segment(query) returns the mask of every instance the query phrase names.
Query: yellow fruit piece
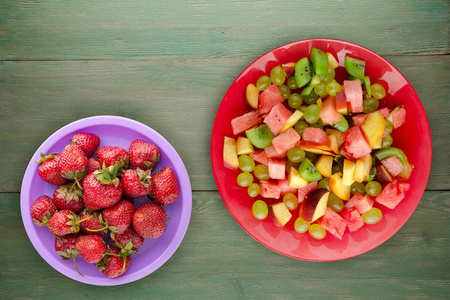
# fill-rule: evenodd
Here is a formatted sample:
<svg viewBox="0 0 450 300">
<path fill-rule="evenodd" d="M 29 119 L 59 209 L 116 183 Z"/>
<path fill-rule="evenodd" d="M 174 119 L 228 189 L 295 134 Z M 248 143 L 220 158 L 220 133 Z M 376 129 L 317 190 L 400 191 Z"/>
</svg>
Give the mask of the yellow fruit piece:
<svg viewBox="0 0 450 300">
<path fill-rule="evenodd" d="M 349 186 L 354 182 L 354 175 L 356 167 L 356 163 L 346 159 L 344 160 L 343 169 L 343 181 L 342 181 L 344 185 Z"/>
<path fill-rule="evenodd" d="M 339 66 L 338 61 L 336 59 L 331 53 L 327 52 L 326 54 L 327 54 L 329 65 L 330 68 L 335 69 Z"/>
<path fill-rule="evenodd" d="M 279 132 L 280 133 L 282 133 L 288 129 L 292 127 L 300 120 L 303 115 L 303 112 L 296 110 L 288 119 L 284 125 Z"/>
<path fill-rule="evenodd" d="M 308 181 L 307 181 L 301 176 L 296 168 L 292 167 L 291 167 L 289 172 L 288 179 L 288 184 L 290 187 L 299 189 L 304 187 L 308 185 Z"/>
<path fill-rule="evenodd" d="M 371 149 L 381 149 L 382 145 L 382 142 L 383 138 L 380 138 L 372 147 L 371 145 Z"/>
<path fill-rule="evenodd" d="M 370 154 L 368 154 L 362 158 L 357 160 L 353 179 L 358 182 L 362 182 L 366 179 L 370 172 L 372 165 L 372 158 Z"/>
<path fill-rule="evenodd" d="M 279 223 L 280 224 L 276 224 L 283 226 L 291 219 L 292 215 L 284 203 L 285 202 L 279 202 L 269 206 L 271 210 L 271 212 L 275 220 L 273 220 Z"/>
<path fill-rule="evenodd" d="M 361 128 L 369 144 L 369 146 L 373 146 L 374 145 L 382 138 L 385 128 L 385 122 L 384 118 L 379 112 L 375 111 L 375 112 L 369 114 L 361 126 Z"/>
<path fill-rule="evenodd" d="M 247 87 L 246 90 L 246 99 L 248 103 L 252 108 L 257 109 L 258 109 L 259 93 L 259 91 L 256 86 L 250 83 Z"/>
<path fill-rule="evenodd" d="M 224 140 L 223 157 L 224 161 L 224 165 L 226 168 L 233 169 L 238 169 L 239 164 L 238 160 L 237 151 L 236 141 L 234 138 L 226 137 L 225 135 Z"/>
<path fill-rule="evenodd" d="M 342 181 L 343 181 L 341 172 L 337 172 L 332 175 L 330 179 L 329 184 L 331 191 L 343 200 L 349 200 L 350 198 L 350 185 L 344 185 Z"/>
<path fill-rule="evenodd" d="M 320 109 L 322 109 L 323 103 L 322 99 L 320 98 L 318 98 L 316 102 L 316 103 Z"/>
<path fill-rule="evenodd" d="M 317 160 L 315 166 L 315 167 L 323 177 L 331 178 L 332 172 L 333 157 L 329 155 L 321 155 Z"/>
<path fill-rule="evenodd" d="M 237 148 L 237 155 L 240 155 L 254 153 L 254 148 L 249 139 L 244 137 L 238 137 L 236 144 Z"/>
</svg>

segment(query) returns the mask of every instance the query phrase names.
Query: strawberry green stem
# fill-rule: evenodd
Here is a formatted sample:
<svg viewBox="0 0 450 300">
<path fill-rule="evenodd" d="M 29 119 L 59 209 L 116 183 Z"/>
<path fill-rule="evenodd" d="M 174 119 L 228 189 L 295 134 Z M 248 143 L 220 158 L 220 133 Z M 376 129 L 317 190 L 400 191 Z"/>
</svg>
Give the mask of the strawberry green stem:
<svg viewBox="0 0 450 300">
<path fill-rule="evenodd" d="M 85 276 L 80 272 L 78 268 L 75 260 L 75 256 L 73 256 L 73 259 L 74 265 L 78 273 L 83 277 Z"/>
<path fill-rule="evenodd" d="M 94 217 L 94 215 L 92 215 L 88 217 L 77 221 L 76 224 L 78 224 L 85 221 L 90 219 Z"/>
<path fill-rule="evenodd" d="M 87 228 L 85 229 L 91 232 L 98 232 L 104 230 L 108 228 L 108 225 L 105 226 L 105 227 L 98 229 L 91 229 Z"/>
<path fill-rule="evenodd" d="M 121 273 L 120 271 L 120 275 L 124 273 L 126 265 L 126 256 L 122 255 L 123 261 L 123 267 Z"/>
</svg>

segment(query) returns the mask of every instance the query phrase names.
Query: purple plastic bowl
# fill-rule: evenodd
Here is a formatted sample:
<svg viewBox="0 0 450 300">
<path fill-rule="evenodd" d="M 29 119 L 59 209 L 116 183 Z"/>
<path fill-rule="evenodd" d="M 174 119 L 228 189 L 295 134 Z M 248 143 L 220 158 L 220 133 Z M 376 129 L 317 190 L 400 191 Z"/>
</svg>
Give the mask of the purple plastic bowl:
<svg viewBox="0 0 450 300">
<path fill-rule="evenodd" d="M 102 286 L 110 286 L 123 284 L 135 281 L 148 275 L 163 265 L 173 254 L 179 246 L 187 230 L 190 219 L 192 207 L 192 191 L 187 171 L 179 155 L 169 142 L 157 132 L 142 123 L 127 118 L 114 116 L 96 116 L 79 120 L 64 126 L 53 134 L 37 149 L 29 163 L 24 176 L 21 189 L 21 210 L 24 226 L 32 244 L 45 261 L 58 271 L 70 278 L 88 284 Z M 70 141 L 71 136 L 79 132 L 89 132 L 98 135 L 101 140 L 100 146 L 118 146 L 128 150 L 130 143 L 135 139 L 142 139 L 158 146 L 161 151 L 161 160 L 152 173 L 156 172 L 167 165 L 173 169 L 180 187 L 180 196 L 171 206 L 163 206 L 169 218 L 166 231 L 158 239 L 146 239 L 137 256 L 131 254 L 131 263 L 129 269 L 121 276 L 111 279 L 102 274 L 94 264 L 86 263 L 80 256 L 76 258 L 77 265 L 84 277 L 78 274 L 71 260 L 63 261 L 54 248 L 55 237 L 50 233 L 47 227 L 39 227 L 34 224 L 30 214 L 30 208 L 32 204 L 39 196 L 44 195 L 52 196 L 56 186 L 44 182 L 37 174 L 38 165 L 35 161 L 40 159 L 40 153 L 49 154 L 53 152 L 61 152 Z M 150 200 L 146 197 L 135 199 L 135 208 Z"/>
</svg>

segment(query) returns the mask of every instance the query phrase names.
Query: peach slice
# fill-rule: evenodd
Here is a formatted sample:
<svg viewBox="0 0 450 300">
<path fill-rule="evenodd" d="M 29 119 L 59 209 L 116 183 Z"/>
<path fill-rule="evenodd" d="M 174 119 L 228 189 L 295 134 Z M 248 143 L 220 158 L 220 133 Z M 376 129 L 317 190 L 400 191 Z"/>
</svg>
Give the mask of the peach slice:
<svg viewBox="0 0 450 300">
<path fill-rule="evenodd" d="M 343 172 L 342 183 L 347 186 L 350 186 L 354 181 L 354 175 L 356 167 L 356 163 L 349 160 L 345 159 L 343 165 Z"/>
<path fill-rule="evenodd" d="M 333 157 L 329 155 L 321 155 L 317 160 L 315 166 L 316 168 L 322 176 L 329 178 L 331 177 L 332 173 Z"/>
<path fill-rule="evenodd" d="M 323 154 L 337 156 L 338 154 L 334 152 L 331 148 L 316 142 L 309 141 L 305 141 L 301 140 L 299 146 L 302 150 L 317 154 Z"/>
<path fill-rule="evenodd" d="M 369 146 L 373 146 L 382 138 L 385 128 L 385 121 L 384 117 L 378 112 L 376 111 L 374 112 L 369 114 L 362 124 L 361 128 L 369 144 Z"/>
<path fill-rule="evenodd" d="M 304 187 L 308 185 L 308 181 L 305 180 L 299 173 L 297 169 L 291 166 L 288 176 L 288 185 L 293 188 L 299 189 Z"/>
<path fill-rule="evenodd" d="M 291 219 L 292 215 L 289 210 L 284 203 L 285 202 L 279 202 L 269 205 L 269 213 L 276 226 L 283 226 Z"/>
<path fill-rule="evenodd" d="M 312 223 L 325 214 L 327 206 L 328 198 L 330 192 L 326 189 L 317 189 L 310 192 L 305 199 L 301 204 L 299 214 L 304 221 Z"/>
<path fill-rule="evenodd" d="M 223 158 L 225 167 L 231 169 L 238 169 L 239 164 L 238 159 L 237 152 L 236 139 L 225 136 L 224 139 Z"/>
<path fill-rule="evenodd" d="M 254 148 L 249 139 L 244 137 L 238 137 L 236 143 L 237 151 L 237 155 L 240 155 L 254 153 Z"/>
<path fill-rule="evenodd" d="M 345 185 L 343 184 L 342 173 L 338 172 L 333 174 L 330 178 L 329 184 L 331 191 L 339 197 L 344 200 L 349 200 L 350 198 L 350 185 Z"/>
<path fill-rule="evenodd" d="M 294 126 L 301 118 L 304 115 L 302 111 L 296 110 L 287 120 L 283 127 L 280 129 L 279 133 L 283 133 L 284 132 L 288 129 Z"/>
<path fill-rule="evenodd" d="M 370 154 L 368 154 L 362 158 L 357 160 L 356 162 L 356 166 L 354 174 L 353 179 L 358 182 L 362 182 L 366 179 L 370 172 L 372 165 L 372 158 Z"/>
<path fill-rule="evenodd" d="M 250 83 L 247 87 L 246 90 L 246 99 L 249 106 L 255 109 L 258 109 L 259 96 L 259 92 L 258 88 L 254 85 Z"/>
</svg>

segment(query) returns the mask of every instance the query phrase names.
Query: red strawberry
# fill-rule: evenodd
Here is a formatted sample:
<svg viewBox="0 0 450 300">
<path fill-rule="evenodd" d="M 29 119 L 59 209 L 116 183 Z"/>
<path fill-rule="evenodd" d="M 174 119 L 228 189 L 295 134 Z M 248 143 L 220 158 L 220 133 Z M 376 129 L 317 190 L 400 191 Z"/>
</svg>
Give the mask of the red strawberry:
<svg viewBox="0 0 450 300">
<path fill-rule="evenodd" d="M 121 234 L 119 234 L 111 232 L 110 237 L 111 235 L 111 238 L 119 248 L 125 248 L 130 242 L 131 244 L 131 250 L 136 252 L 142 245 L 144 241 L 144 238 L 137 234 L 133 227 L 134 226 L 130 226 Z"/>
<path fill-rule="evenodd" d="M 135 169 L 139 168 L 144 169 L 152 169 L 159 163 L 161 154 L 159 148 L 155 145 L 145 141 L 141 139 L 137 139 L 132 141 L 129 148 L 130 163 L 132 168 Z"/>
<path fill-rule="evenodd" d="M 99 162 L 99 161 L 92 157 L 91 156 L 88 160 L 88 165 L 87 174 L 89 174 L 98 170 L 101 170 L 101 166 Z"/>
<path fill-rule="evenodd" d="M 118 167 L 115 165 L 109 168 L 105 168 L 101 171 L 97 171 L 86 176 L 83 181 L 83 188 L 84 194 L 83 199 L 86 207 L 92 210 L 97 210 L 114 206 L 121 198 L 123 193 L 121 184 L 119 178 L 116 177 Z"/>
<path fill-rule="evenodd" d="M 157 238 L 162 235 L 166 228 L 166 214 L 162 206 L 155 203 L 145 203 L 135 210 L 133 217 L 133 227 L 137 233 L 141 236 L 145 238 Z"/>
<path fill-rule="evenodd" d="M 122 177 L 122 181 L 121 179 L 124 195 L 125 197 L 135 199 L 133 198 L 138 198 L 149 194 L 152 188 L 152 183 L 150 175 L 150 170 L 144 171 L 139 168 L 135 170 L 131 169 L 126 170 Z"/>
<path fill-rule="evenodd" d="M 134 207 L 132 203 L 128 201 L 124 200 L 109 208 L 105 208 L 102 212 L 102 217 L 107 223 L 111 232 L 120 234 L 124 232 L 130 225 L 132 220 L 134 211 Z"/>
<path fill-rule="evenodd" d="M 39 197 L 38 197 L 32 205 L 30 209 L 31 215 L 34 222 L 37 226 L 48 226 L 48 223 L 52 216 L 57 212 L 57 208 L 52 198 L 48 196 L 44 195 Z"/>
<path fill-rule="evenodd" d="M 83 178 L 86 175 L 88 166 L 88 161 L 86 156 L 79 146 L 75 145 L 69 144 L 64 149 L 61 154 L 61 157 L 59 161 L 59 165 L 61 174 L 64 178 L 71 179 L 75 179 L 78 183 L 78 180 Z"/>
<path fill-rule="evenodd" d="M 71 211 L 67 210 L 62 210 L 55 213 L 48 222 L 48 226 L 51 233 L 56 236 L 63 236 L 68 234 L 75 233 L 79 232 L 80 228 L 80 223 L 87 219 L 81 219 L 83 220 L 78 219 L 76 214 Z"/>
<path fill-rule="evenodd" d="M 102 146 L 97 151 L 97 157 L 99 161 L 101 166 L 105 165 L 107 168 L 117 163 L 119 171 L 128 167 L 129 163 L 129 156 L 128 152 L 124 149 L 120 147 L 108 146 Z"/>
<path fill-rule="evenodd" d="M 107 252 L 104 258 L 100 262 L 96 264 L 100 271 L 109 278 L 113 278 L 118 276 L 124 273 L 129 267 L 131 260 L 127 253 L 123 253 L 119 248 L 112 246 L 108 246 Z"/>
<path fill-rule="evenodd" d="M 83 193 L 76 185 L 72 185 L 63 185 L 56 188 L 53 194 L 53 199 L 57 208 L 60 210 L 66 209 L 78 214 L 84 207 L 83 197 Z"/>
<path fill-rule="evenodd" d="M 70 234 L 60 237 L 56 236 L 55 239 L 55 249 L 57 253 L 61 256 L 63 260 L 66 260 L 73 259 L 74 264 L 76 269 L 79 274 L 83 276 L 79 270 L 78 270 L 75 259 L 79 254 L 79 252 L 76 248 L 76 241 L 78 237 L 82 235 L 82 234 L 78 232 L 79 233 Z"/>
<path fill-rule="evenodd" d="M 98 235 L 85 235 L 77 238 L 76 243 L 76 247 L 79 252 L 81 256 L 86 262 L 91 263 L 97 263 L 104 257 L 106 250 L 106 245 L 102 237 Z"/>
<path fill-rule="evenodd" d="M 59 164 L 60 157 L 57 153 L 53 153 L 46 157 L 44 153 L 41 153 L 41 159 L 35 162 L 40 163 L 38 170 L 39 176 L 45 181 L 51 184 L 57 185 L 61 185 L 65 184 L 69 181 L 61 175 Z"/>
<path fill-rule="evenodd" d="M 71 144 L 76 145 L 78 145 L 88 158 L 92 156 L 95 152 L 99 146 L 100 142 L 100 138 L 96 135 L 91 133 L 87 133 L 81 132 L 83 133 L 78 133 L 72 136 L 71 141 L 70 139 Z"/>
<path fill-rule="evenodd" d="M 153 175 L 152 176 L 152 184 L 153 186 L 151 191 L 149 194 L 149 198 L 163 205 L 168 205 L 173 203 L 178 197 L 180 193 L 179 186 L 173 171 L 170 167 L 166 167 L 161 170 Z"/>
<path fill-rule="evenodd" d="M 88 219 L 86 218 L 93 217 L 85 221 L 80 224 L 80 231 L 86 234 L 95 234 L 101 236 L 105 235 L 107 232 L 108 227 L 105 223 L 99 211 L 94 211 L 87 208 L 85 208 L 78 216 L 79 219 Z"/>
</svg>

